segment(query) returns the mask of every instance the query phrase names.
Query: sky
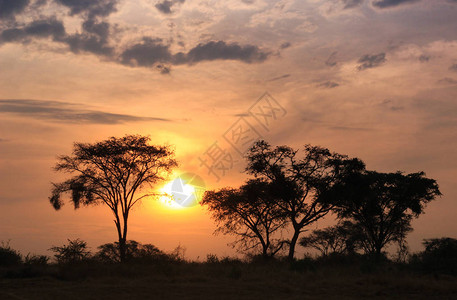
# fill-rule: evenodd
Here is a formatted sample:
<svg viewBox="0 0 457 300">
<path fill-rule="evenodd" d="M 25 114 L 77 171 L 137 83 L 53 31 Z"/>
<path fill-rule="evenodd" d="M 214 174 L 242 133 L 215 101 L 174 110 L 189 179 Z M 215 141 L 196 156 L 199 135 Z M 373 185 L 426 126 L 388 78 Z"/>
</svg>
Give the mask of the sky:
<svg viewBox="0 0 457 300">
<path fill-rule="evenodd" d="M 428 205 L 424 215 L 413 221 L 414 232 L 407 237 L 412 251 L 421 251 L 421 239 L 447 236 L 456 238 L 457 187 L 455 180 L 457 173 L 457 32 L 457 0 L 451 0 L 185 0 L 0 0 L 0 239 L 24 253 L 47 253 L 51 246 L 64 244 L 67 239 L 82 238 L 94 251 L 98 245 L 116 240 L 115 228 L 108 208 L 101 206 L 73 209 L 69 204 L 55 212 L 48 201 L 52 183 L 66 178 L 52 170 L 58 155 L 70 154 L 74 142 L 94 142 L 130 134 L 150 135 L 152 144 L 171 144 L 180 164 L 174 175 L 189 171 L 199 175 L 209 189 L 241 185 L 248 177 L 244 174 L 243 147 L 234 144 L 233 133 L 236 128 L 249 128 L 253 138 L 263 138 L 273 145 L 288 145 L 298 149 L 306 144 L 319 145 L 339 153 L 362 159 L 370 170 L 415 172 L 422 171 L 438 181 L 443 196 Z M 211 235 L 216 228 L 208 213 L 200 207 L 177 209 L 154 199 L 145 199 L 133 212 L 130 219 L 129 238 L 170 251 L 178 245 L 186 247 L 186 257 L 203 260 L 208 253 L 234 255 L 234 250 L 227 246 L 232 238 Z M 232 162 L 225 172 L 209 172 L 208 163 L 214 149 L 224 150 Z M 311 230 L 336 223 L 330 216 L 312 225 Z M 263 108 L 269 117 L 259 116 Z"/>
</svg>

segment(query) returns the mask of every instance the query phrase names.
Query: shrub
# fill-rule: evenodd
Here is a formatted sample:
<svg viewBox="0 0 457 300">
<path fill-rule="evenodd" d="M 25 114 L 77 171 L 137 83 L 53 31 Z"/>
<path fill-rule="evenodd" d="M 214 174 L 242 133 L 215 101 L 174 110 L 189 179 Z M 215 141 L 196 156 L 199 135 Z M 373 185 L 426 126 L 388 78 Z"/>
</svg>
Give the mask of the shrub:
<svg viewBox="0 0 457 300">
<path fill-rule="evenodd" d="M 434 239 L 426 239 L 423 243 L 425 247 L 424 251 L 412 257 L 412 264 L 419 264 L 422 269 L 427 272 L 435 272 L 453 275 L 457 275 L 457 239 L 449 238 L 438 238 Z"/>
<path fill-rule="evenodd" d="M 131 262 L 155 262 L 163 260 L 169 260 L 172 258 L 160 250 L 155 246 L 151 244 L 142 244 L 133 240 L 126 241 L 126 261 Z M 120 258 L 119 243 L 116 242 L 104 244 L 98 247 L 99 251 L 96 253 L 95 258 L 103 262 L 111 263 L 115 263 L 120 262 Z"/>
<path fill-rule="evenodd" d="M 50 258 L 51 257 L 49 257 L 45 255 L 33 255 L 29 253 L 24 259 L 24 264 L 27 265 L 33 265 L 38 266 L 47 265 Z"/>
<path fill-rule="evenodd" d="M 0 246 L 0 266 L 10 266 L 17 265 L 21 264 L 22 260 L 22 257 L 20 253 L 10 247 L 9 242 L 5 243 L 6 242 L 2 242 Z"/>
<path fill-rule="evenodd" d="M 207 254 L 206 264 L 207 263 L 219 263 L 220 261 L 217 255 L 215 254 Z"/>
<path fill-rule="evenodd" d="M 75 263 L 83 261 L 90 257 L 90 251 L 87 250 L 87 243 L 79 239 L 72 240 L 68 239 L 68 245 L 64 245 L 59 247 L 55 246 L 49 249 L 57 254 L 54 255 L 58 263 L 62 264 Z"/>
</svg>

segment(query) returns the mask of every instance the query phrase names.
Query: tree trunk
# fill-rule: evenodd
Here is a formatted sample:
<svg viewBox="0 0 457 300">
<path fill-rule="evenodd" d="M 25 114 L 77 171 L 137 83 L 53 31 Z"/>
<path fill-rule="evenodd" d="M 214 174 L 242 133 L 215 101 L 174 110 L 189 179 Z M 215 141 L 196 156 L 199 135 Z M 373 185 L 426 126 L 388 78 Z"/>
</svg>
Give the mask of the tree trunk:
<svg viewBox="0 0 457 300">
<path fill-rule="evenodd" d="M 300 232 L 300 230 L 294 228 L 294 233 L 292 238 L 290 242 L 288 258 L 288 260 L 292 261 L 294 258 L 295 248 Z"/>
<path fill-rule="evenodd" d="M 382 257 L 382 246 L 376 245 L 375 254 L 375 259 L 376 261 L 380 261 Z"/>
<path fill-rule="evenodd" d="M 119 240 L 119 244 L 120 262 L 123 263 L 124 263 L 126 259 L 126 241 L 121 236 Z"/>
<path fill-rule="evenodd" d="M 124 214 L 123 217 L 123 227 L 122 234 L 119 238 L 119 243 L 120 259 L 121 263 L 124 263 L 126 260 L 127 251 L 126 247 L 127 235 L 127 224 L 128 214 Z"/>
</svg>

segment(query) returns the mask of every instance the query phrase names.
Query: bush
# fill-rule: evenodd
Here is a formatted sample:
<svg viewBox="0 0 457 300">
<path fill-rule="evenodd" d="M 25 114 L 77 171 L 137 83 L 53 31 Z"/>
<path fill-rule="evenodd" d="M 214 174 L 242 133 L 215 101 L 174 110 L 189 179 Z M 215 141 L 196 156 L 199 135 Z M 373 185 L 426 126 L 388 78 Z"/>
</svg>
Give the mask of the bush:
<svg viewBox="0 0 457 300">
<path fill-rule="evenodd" d="M 75 263 L 80 262 L 86 260 L 90 257 L 90 251 L 87 250 L 87 243 L 79 239 L 73 240 L 68 239 L 69 244 L 61 246 L 62 247 L 54 246 L 49 249 L 57 254 L 54 255 L 58 263 L 63 264 Z"/>
<path fill-rule="evenodd" d="M 47 265 L 50 258 L 50 257 L 43 255 L 32 255 L 29 253 L 24 259 L 24 263 L 25 265 L 42 266 Z"/>
<path fill-rule="evenodd" d="M 457 239 L 449 238 L 439 238 L 435 239 L 426 239 L 423 243 L 426 249 L 422 252 L 413 256 L 412 261 L 412 265 L 419 265 L 421 269 L 427 272 L 434 272 L 447 274 L 452 275 L 457 275 Z"/>
<path fill-rule="evenodd" d="M 162 261 L 167 260 L 171 260 L 171 257 L 160 250 L 155 246 L 151 244 L 144 244 L 144 245 L 133 240 L 126 241 L 126 262 L 139 262 L 144 263 Z M 102 262 L 109 263 L 115 263 L 120 262 L 120 258 L 119 243 L 115 242 L 111 243 L 104 244 L 98 247 L 99 250 L 96 254 L 94 258 Z"/>
<path fill-rule="evenodd" d="M 316 263 L 314 259 L 311 257 L 306 255 L 302 258 L 304 259 L 295 260 L 291 261 L 289 267 L 290 265 L 290 270 L 297 272 L 305 272 L 309 271 L 314 272 L 316 271 Z"/>
<path fill-rule="evenodd" d="M 219 263 L 220 261 L 217 255 L 215 254 L 207 254 L 207 256 L 206 263 L 210 263 L 214 264 L 215 263 Z"/>
<path fill-rule="evenodd" d="M 22 260 L 22 257 L 20 253 L 9 246 L 9 243 L 6 243 L 2 242 L 0 246 L 0 266 L 10 266 L 17 265 L 21 264 Z"/>
</svg>

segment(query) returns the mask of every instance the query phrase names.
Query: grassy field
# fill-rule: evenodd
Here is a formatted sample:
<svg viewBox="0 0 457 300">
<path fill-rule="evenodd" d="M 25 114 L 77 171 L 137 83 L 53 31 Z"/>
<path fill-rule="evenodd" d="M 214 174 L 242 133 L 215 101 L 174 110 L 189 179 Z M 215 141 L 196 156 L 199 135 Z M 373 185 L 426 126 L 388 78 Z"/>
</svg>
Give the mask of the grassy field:
<svg viewBox="0 0 457 300">
<path fill-rule="evenodd" d="M 162 299 L 328 299 L 376 298 L 421 299 L 457 299 L 457 277 L 442 275 L 422 274 L 394 265 L 375 266 L 371 264 L 316 266 L 304 261 L 292 264 L 283 262 L 259 263 L 178 263 L 143 265 L 112 265 L 90 264 L 63 267 L 47 265 L 46 270 L 8 270 L 0 281 L 0 299 Z"/>
</svg>

